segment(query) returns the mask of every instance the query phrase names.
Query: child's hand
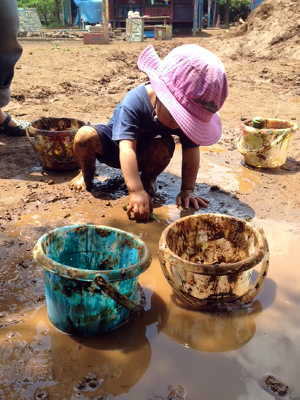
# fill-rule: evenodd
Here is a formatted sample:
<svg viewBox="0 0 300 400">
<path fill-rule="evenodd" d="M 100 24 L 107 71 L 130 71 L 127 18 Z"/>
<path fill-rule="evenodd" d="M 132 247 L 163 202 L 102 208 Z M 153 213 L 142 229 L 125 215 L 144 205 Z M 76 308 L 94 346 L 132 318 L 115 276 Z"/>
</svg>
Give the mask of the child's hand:
<svg viewBox="0 0 300 400">
<path fill-rule="evenodd" d="M 139 221 L 148 221 L 152 212 L 152 202 L 150 197 L 146 191 L 143 190 L 135 192 L 131 192 L 129 198 L 129 204 L 127 208 L 127 212 L 129 219 L 135 219 Z"/>
<path fill-rule="evenodd" d="M 197 210 L 200 208 L 207 208 L 209 203 L 209 201 L 205 199 L 198 196 L 193 196 L 193 191 L 191 190 L 182 190 L 178 195 L 176 199 L 176 203 L 178 207 L 187 208 L 193 208 Z"/>
</svg>

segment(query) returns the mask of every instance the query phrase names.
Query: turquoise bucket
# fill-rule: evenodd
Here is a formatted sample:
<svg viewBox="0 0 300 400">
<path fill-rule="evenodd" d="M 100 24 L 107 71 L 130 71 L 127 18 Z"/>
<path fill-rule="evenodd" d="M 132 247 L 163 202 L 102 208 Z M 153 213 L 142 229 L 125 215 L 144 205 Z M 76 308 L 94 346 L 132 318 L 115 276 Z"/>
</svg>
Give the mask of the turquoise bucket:
<svg viewBox="0 0 300 400">
<path fill-rule="evenodd" d="M 137 277 L 149 267 L 152 258 L 144 242 L 134 235 L 115 228 L 87 224 L 66 226 L 55 229 L 44 235 L 38 240 L 33 250 L 33 258 L 44 270 L 45 292 L 48 316 L 55 327 L 69 334 L 84 336 L 89 336 L 111 331 L 126 323 L 135 312 L 141 310 L 142 292 L 138 284 Z"/>
</svg>

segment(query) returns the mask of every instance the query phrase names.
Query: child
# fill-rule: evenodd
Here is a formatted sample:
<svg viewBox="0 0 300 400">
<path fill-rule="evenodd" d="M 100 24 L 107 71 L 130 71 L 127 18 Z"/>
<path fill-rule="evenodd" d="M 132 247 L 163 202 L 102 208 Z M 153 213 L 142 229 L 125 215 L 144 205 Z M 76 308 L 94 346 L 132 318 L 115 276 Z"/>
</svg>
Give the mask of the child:
<svg viewBox="0 0 300 400">
<path fill-rule="evenodd" d="M 112 167 L 121 168 L 129 194 L 128 216 L 137 220 L 148 220 L 152 210 L 152 197 L 155 192 L 155 182 L 158 175 L 165 169 L 172 157 L 175 147 L 172 135 L 177 135 L 182 145 L 182 179 L 181 190 L 176 199 L 177 205 L 185 208 L 192 207 L 196 209 L 209 205 L 206 200 L 193 195 L 194 188 L 199 167 L 199 146 L 211 145 L 217 142 L 221 135 L 221 122 L 217 112 L 223 104 L 228 94 L 226 74 L 222 63 L 213 53 L 197 45 L 187 44 L 175 48 L 161 61 L 153 47 L 149 46 L 140 54 L 137 67 L 148 75 L 150 83 L 139 86 L 130 91 L 116 108 L 111 119 L 107 125 L 86 126 L 79 129 L 74 140 L 74 151 L 83 173 L 72 181 L 72 186 L 79 191 L 83 186 L 88 190 L 92 189 L 96 158 Z"/>
</svg>

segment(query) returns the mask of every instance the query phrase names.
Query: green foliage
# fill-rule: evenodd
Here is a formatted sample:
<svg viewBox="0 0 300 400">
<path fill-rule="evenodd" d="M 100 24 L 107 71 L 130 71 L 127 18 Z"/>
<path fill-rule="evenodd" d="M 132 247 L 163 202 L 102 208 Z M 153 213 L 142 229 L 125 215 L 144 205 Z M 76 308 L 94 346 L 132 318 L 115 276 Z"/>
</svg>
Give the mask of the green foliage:
<svg viewBox="0 0 300 400">
<path fill-rule="evenodd" d="M 60 22 L 59 21 L 59 13 L 61 5 L 61 0 L 17 0 L 18 4 L 18 7 L 23 8 L 36 8 L 42 22 L 43 23 L 47 25 Z"/>
<path fill-rule="evenodd" d="M 235 9 L 237 9 L 243 7 L 248 6 L 251 4 L 251 0 L 218 0 L 218 1 L 220 5 L 224 5 L 228 4 L 230 8 Z"/>
</svg>

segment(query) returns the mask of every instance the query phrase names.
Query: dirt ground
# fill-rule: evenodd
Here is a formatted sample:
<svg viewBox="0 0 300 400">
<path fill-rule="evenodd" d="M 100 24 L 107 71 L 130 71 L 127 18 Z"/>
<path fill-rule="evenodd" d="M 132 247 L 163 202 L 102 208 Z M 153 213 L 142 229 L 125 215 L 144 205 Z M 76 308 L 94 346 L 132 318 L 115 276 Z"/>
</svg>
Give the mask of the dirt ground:
<svg viewBox="0 0 300 400">
<path fill-rule="evenodd" d="M 300 120 L 300 61 L 284 58 L 262 59 L 250 54 L 248 58 L 228 55 L 228 47 L 240 38 L 229 38 L 220 31 L 210 30 L 195 38 L 177 38 L 167 42 L 151 42 L 162 56 L 178 44 L 195 42 L 212 50 L 223 60 L 229 77 L 230 95 L 221 112 L 224 128 L 223 137 L 218 144 L 201 150 L 202 164 L 199 173 L 197 191 L 211 201 L 208 211 L 225 213 L 254 221 L 265 229 L 271 252 L 270 270 L 263 289 L 252 307 L 223 314 L 188 311 L 176 305 L 169 287 L 162 274 L 156 254 L 160 235 L 166 224 L 187 213 L 177 209 L 173 203 L 180 184 L 180 150 L 179 146 L 170 165 L 159 180 L 160 202 L 155 210 L 159 220 L 144 225 L 127 220 L 123 207 L 126 203 L 126 192 L 119 173 L 102 165 L 97 166 L 98 177 L 102 182 L 94 193 L 74 193 L 67 184 L 76 173 L 57 173 L 43 171 L 27 138 L 0 137 L 0 394 L 0 400 L 21 400 L 38 399 L 73 400 L 78 399 L 167 400 L 265 400 L 273 398 L 299 399 L 300 337 L 299 303 L 300 299 L 299 245 L 300 233 L 300 134 L 294 137 L 286 164 L 277 170 L 257 170 L 246 167 L 235 146 L 242 117 L 258 116 Z M 140 319 L 112 334 L 90 340 L 71 337 L 56 330 L 48 321 L 44 298 L 42 268 L 32 262 L 32 249 L 37 239 L 52 228 L 73 223 L 91 223 L 115 226 L 140 235 L 150 247 L 153 257 L 151 268 L 139 278 L 147 297 L 147 312 Z M 137 55 L 147 43 L 132 44 L 117 42 L 103 46 L 85 46 L 79 41 L 23 41 L 24 53 L 17 67 L 12 89 L 14 98 L 6 109 L 15 117 L 32 121 L 43 116 L 76 118 L 93 123 L 107 121 L 114 107 L 127 91 L 147 79 L 136 68 Z M 282 398 L 264 389 L 263 379 L 270 373 L 290 387 Z"/>
</svg>

